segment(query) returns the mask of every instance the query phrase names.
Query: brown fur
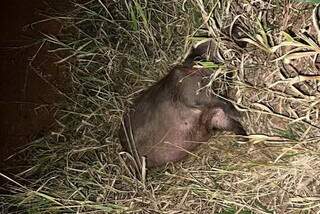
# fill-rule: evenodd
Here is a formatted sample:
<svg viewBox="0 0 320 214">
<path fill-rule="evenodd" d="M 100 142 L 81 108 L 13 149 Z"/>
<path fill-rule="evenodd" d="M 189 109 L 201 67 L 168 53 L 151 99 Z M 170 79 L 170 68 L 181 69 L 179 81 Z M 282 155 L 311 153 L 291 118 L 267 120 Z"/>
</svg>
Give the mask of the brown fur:
<svg viewBox="0 0 320 214">
<path fill-rule="evenodd" d="M 240 115 L 231 103 L 221 99 L 209 93 L 205 90 L 198 90 L 208 83 L 206 79 L 210 76 L 210 72 L 204 69 L 196 69 L 191 67 L 181 66 L 173 69 L 162 79 L 139 96 L 130 110 L 124 114 L 123 125 L 120 130 L 120 140 L 123 147 L 127 152 L 131 153 L 140 164 L 142 156 L 146 157 L 147 167 L 154 167 L 163 165 L 169 162 L 179 161 L 201 144 L 198 142 L 207 142 L 214 131 L 219 130 L 231 131 L 239 135 L 246 135 L 246 132 L 240 123 L 237 119 Z"/>
</svg>

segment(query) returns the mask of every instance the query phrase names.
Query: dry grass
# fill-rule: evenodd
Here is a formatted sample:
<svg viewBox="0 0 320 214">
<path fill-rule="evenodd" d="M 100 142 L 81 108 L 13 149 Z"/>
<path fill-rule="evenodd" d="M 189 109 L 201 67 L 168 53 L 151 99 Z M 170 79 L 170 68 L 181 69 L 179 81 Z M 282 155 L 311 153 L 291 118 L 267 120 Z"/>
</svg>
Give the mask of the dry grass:
<svg viewBox="0 0 320 214">
<path fill-rule="evenodd" d="M 319 30 L 314 26 L 313 5 L 288 1 L 217 1 L 213 0 L 167 1 L 150 0 L 104 1 L 97 0 L 82 4 L 75 4 L 76 8 L 73 12 L 54 17 L 62 22 L 66 32 L 74 32 L 57 37 L 47 36 L 45 41 L 52 45 L 52 53 L 61 57 L 60 63 L 70 67 L 71 89 L 65 96 L 67 101 L 60 108 L 56 116 L 59 128 L 50 135 L 31 144 L 27 153 L 33 164 L 29 170 L 10 178 L 13 195 L 2 197 L 4 207 L 16 207 L 29 213 L 117 213 L 315 213 L 320 212 L 320 124 L 319 120 L 320 102 L 320 89 L 317 56 L 319 52 Z M 131 102 L 137 92 L 151 85 L 165 74 L 169 66 L 180 61 L 192 42 L 200 39 L 204 35 L 212 37 L 223 56 L 218 72 L 234 72 L 231 99 L 243 113 L 247 129 L 251 134 L 249 143 L 241 144 L 225 134 L 215 135 L 209 145 L 203 145 L 196 154 L 179 163 L 148 172 L 144 182 L 129 175 L 119 156 L 121 149 L 118 143 L 117 132 L 123 111 Z M 228 35 L 221 36 L 221 28 L 235 23 L 242 28 L 245 42 L 250 44 L 242 50 Z M 23 185 L 19 182 L 26 176 L 31 176 Z"/>
</svg>

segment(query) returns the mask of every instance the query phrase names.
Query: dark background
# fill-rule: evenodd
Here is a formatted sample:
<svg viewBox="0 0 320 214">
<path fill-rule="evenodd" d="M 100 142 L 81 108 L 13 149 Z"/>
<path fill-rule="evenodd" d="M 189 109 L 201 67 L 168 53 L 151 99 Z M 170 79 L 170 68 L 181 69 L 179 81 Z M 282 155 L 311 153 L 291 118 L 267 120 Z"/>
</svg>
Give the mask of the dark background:
<svg viewBox="0 0 320 214">
<path fill-rule="evenodd" d="M 7 160 L 8 157 L 16 152 L 21 146 L 26 144 L 49 131 L 54 124 L 54 120 L 53 116 L 55 108 L 55 104 L 59 98 L 57 88 L 62 87 L 65 83 L 65 76 L 62 68 L 53 63 L 58 60 L 53 56 L 48 54 L 45 44 L 39 51 L 40 44 L 39 39 L 43 37 L 40 32 L 52 35 L 57 35 L 62 30 L 60 24 L 55 21 L 49 21 L 43 22 L 29 26 L 32 23 L 48 18 L 47 13 L 66 10 L 69 6 L 65 0 L 44 1 L 42 0 L 11 0 L 0 3 L 0 80 L 0 172 L 5 172 L 5 168 L 11 167 L 12 173 L 15 168 L 18 172 L 16 161 L 12 159 Z"/>
</svg>

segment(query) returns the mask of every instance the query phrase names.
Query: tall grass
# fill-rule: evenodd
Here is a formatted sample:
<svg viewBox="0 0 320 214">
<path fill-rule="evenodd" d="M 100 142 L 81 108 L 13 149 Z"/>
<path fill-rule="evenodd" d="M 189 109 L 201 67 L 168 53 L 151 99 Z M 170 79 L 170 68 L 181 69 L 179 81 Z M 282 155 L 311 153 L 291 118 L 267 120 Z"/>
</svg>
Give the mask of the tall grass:
<svg viewBox="0 0 320 214">
<path fill-rule="evenodd" d="M 319 177 L 320 173 L 319 146 L 319 81 L 315 76 L 319 75 L 309 55 L 301 55 L 283 64 L 283 59 L 295 47 L 283 40 L 280 31 L 297 33 L 312 22 L 312 8 L 305 4 L 279 1 L 274 2 L 222 1 L 211 0 L 169 1 L 146 0 L 104 1 L 97 0 L 84 3 L 74 3 L 75 10 L 66 14 L 58 14 L 52 17 L 63 25 L 63 34 L 55 36 L 45 35 L 44 40 L 50 47 L 51 53 L 59 58 L 58 63 L 68 69 L 69 89 L 64 92 L 65 101 L 56 113 L 57 127 L 51 134 L 32 143 L 27 152 L 32 164 L 29 169 L 14 177 L 6 177 L 10 182 L 8 189 L 14 194 L 1 197 L 2 204 L 6 209 L 10 207 L 29 213 L 293 213 L 302 212 L 311 213 L 319 211 Z M 205 37 L 212 38 L 217 49 L 215 53 L 222 65 L 215 68 L 215 72 L 233 72 L 234 79 L 229 98 L 243 114 L 246 126 L 250 134 L 250 143 L 240 144 L 226 134 L 216 134 L 208 145 L 203 145 L 197 153 L 181 162 L 148 172 L 146 181 L 141 181 L 130 175 L 121 159 L 121 148 L 118 143 L 117 133 L 123 112 L 139 92 L 164 76 L 171 66 L 181 61 L 192 43 Z M 249 43 L 245 49 L 238 46 L 236 41 L 224 29 L 235 24 L 241 29 L 242 41 Z M 311 31 L 308 38 L 314 36 Z"/>
</svg>

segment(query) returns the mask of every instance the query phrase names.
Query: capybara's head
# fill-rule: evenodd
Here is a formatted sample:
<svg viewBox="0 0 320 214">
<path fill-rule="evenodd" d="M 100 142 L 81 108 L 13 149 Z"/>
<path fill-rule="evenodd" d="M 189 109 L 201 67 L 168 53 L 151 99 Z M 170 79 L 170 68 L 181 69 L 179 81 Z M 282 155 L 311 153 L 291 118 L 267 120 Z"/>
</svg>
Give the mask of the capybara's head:
<svg viewBox="0 0 320 214">
<path fill-rule="evenodd" d="M 181 67 L 183 68 L 178 68 L 172 72 L 175 77 L 173 81 L 168 84 L 174 84 L 173 90 L 175 90 L 174 94 L 177 101 L 181 102 L 188 107 L 193 108 L 202 108 L 211 106 L 217 101 L 217 97 L 212 94 L 211 87 L 216 87 L 222 84 L 214 84 L 213 86 L 209 87 L 208 84 L 210 80 L 211 72 L 203 69 L 187 68 Z"/>
<path fill-rule="evenodd" d="M 176 102 L 177 106 L 182 105 L 195 111 L 201 112 L 201 117 L 203 122 L 206 123 L 206 128 L 209 130 L 216 129 L 223 130 L 232 131 L 240 135 L 247 135 L 243 127 L 238 121 L 240 117 L 240 113 L 236 110 L 233 104 L 226 100 L 222 99 L 222 96 L 213 94 L 212 90 L 208 90 L 207 86 L 210 80 L 210 71 L 202 69 L 188 68 L 178 68 L 172 71 L 175 77 L 173 81 L 167 84 L 174 84 L 176 87 L 171 87 L 174 92 L 174 101 Z M 222 85 L 217 83 L 212 85 L 215 87 Z"/>
</svg>

